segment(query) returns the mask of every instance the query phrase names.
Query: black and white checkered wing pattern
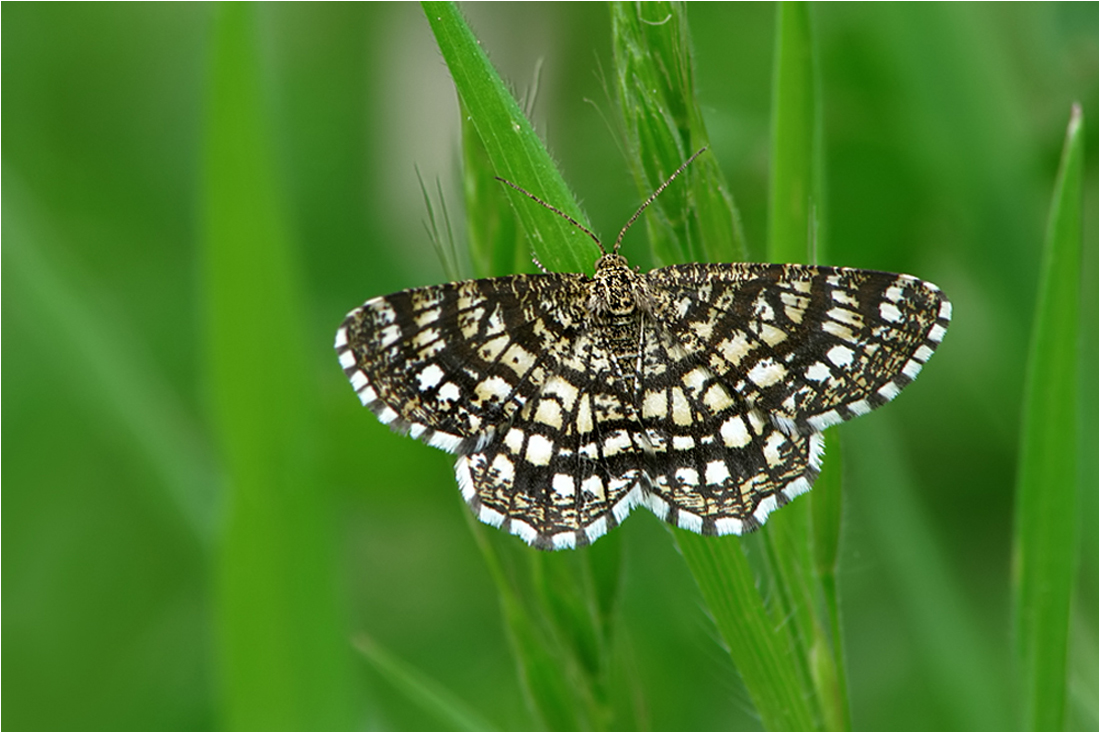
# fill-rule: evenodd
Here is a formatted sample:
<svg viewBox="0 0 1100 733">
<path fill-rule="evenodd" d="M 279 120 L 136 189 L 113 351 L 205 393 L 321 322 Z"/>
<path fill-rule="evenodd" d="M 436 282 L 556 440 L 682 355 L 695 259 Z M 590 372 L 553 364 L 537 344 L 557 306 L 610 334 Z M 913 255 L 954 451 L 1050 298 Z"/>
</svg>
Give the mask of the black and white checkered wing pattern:
<svg viewBox="0 0 1100 733">
<path fill-rule="evenodd" d="M 942 339 L 951 317 L 951 304 L 937 286 L 907 275 L 843 268 L 742 263 L 725 265 L 693 264 L 661 268 L 646 275 L 664 323 L 689 352 L 698 354 L 727 387 L 789 435 L 814 433 L 891 401 L 918 374 Z"/>
<path fill-rule="evenodd" d="M 714 370 L 710 350 L 687 347 L 676 326 L 671 328 L 658 307 L 653 321 L 644 329 L 645 351 L 644 375 L 638 397 L 639 411 L 649 449 L 650 490 L 645 503 L 660 517 L 678 526 L 705 534 L 742 534 L 760 526 L 772 510 L 808 490 L 819 473 L 823 442 L 819 433 L 804 435 L 786 433 L 734 388 L 728 373 Z"/>
<path fill-rule="evenodd" d="M 591 329 L 586 277 L 551 274 L 484 279 L 409 290 L 373 299 L 348 314 L 335 339 L 341 365 L 362 401 L 384 424 L 459 455 L 455 470 L 462 495 L 480 520 L 514 533 L 536 547 L 548 549 L 586 545 L 623 519 L 642 500 L 645 477 L 638 460 L 637 416 L 622 391 L 623 375 L 597 330 Z"/>
<path fill-rule="evenodd" d="M 951 313 L 950 303 L 937 287 L 910 276 L 860 270 L 789 265 L 677 265 L 640 275 L 615 253 L 598 261 L 595 276 L 545 274 L 476 280 L 411 290 L 373 299 L 350 313 L 336 335 L 338 360 L 364 404 L 392 427 L 459 455 L 455 469 L 462 494 L 480 520 L 514 533 L 538 548 L 553 549 L 586 545 L 623 520 L 635 506 L 644 505 L 672 524 L 706 534 L 739 534 L 758 528 L 772 510 L 808 490 L 819 473 L 824 428 L 888 402 L 917 375 L 944 335 Z"/>
<path fill-rule="evenodd" d="M 622 391 L 623 382 L 614 355 L 603 342 L 599 331 L 589 329 L 574 341 L 570 353 L 560 360 L 539 391 L 489 443 L 459 460 L 456 468 L 461 491 L 481 520 L 504 529 L 543 549 L 574 547 L 590 543 L 623 520 L 630 511 L 648 497 L 649 474 L 643 456 L 647 445 L 631 398 Z"/>
<path fill-rule="evenodd" d="M 578 274 L 523 275 L 459 282 L 408 290 L 372 299 L 349 313 L 337 333 L 335 347 L 341 365 L 361 400 L 386 425 L 450 452 L 466 453 L 491 439 L 497 429 L 509 422 L 524 402 L 539 392 L 548 370 L 571 346 L 584 322 L 584 277 Z"/>
</svg>

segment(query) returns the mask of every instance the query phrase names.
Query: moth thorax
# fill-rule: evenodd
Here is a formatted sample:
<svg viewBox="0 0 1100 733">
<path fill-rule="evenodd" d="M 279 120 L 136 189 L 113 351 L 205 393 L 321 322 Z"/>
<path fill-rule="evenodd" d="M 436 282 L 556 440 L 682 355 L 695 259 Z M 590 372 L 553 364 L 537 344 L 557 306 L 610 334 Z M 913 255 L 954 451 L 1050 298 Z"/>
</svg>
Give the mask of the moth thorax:
<svg viewBox="0 0 1100 733">
<path fill-rule="evenodd" d="M 646 302 L 641 279 L 638 273 L 630 269 L 625 258 L 616 254 L 606 254 L 597 261 L 595 275 L 590 285 L 589 310 L 599 316 L 621 317 L 633 315 Z"/>
</svg>

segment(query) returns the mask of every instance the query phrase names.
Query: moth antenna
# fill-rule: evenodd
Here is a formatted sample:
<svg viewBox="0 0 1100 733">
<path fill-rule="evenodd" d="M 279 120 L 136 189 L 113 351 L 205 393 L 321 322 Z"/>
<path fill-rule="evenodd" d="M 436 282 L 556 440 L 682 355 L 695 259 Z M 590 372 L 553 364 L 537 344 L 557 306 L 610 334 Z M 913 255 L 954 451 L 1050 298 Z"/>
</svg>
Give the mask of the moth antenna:
<svg viewBox="0 0 1100 733">
<path fill-rule="evenodd" d="M 618 253 L 622 241 L 627 231 L 635 222 L 640 217 L 643 212 L 672 182 L 679 175 L 698 157 L 707 150 L 707 147 L 703 147 L 696 152 L 665 180 L 646 200 L 623 227 L 615 241 L 613 249 L 613 253 Z"/>
<path fill-rule="evenodd" d="M 590 230 L 567 214 L 514 183 L 502 177 L 496 176 L 495 179 L 505 184 L 570 222 L 574 226 L 582 231 L 592 238 L 599 248 L 602 253 L 606 255 L 606 251 L 598 237 Z"/>
</svg>

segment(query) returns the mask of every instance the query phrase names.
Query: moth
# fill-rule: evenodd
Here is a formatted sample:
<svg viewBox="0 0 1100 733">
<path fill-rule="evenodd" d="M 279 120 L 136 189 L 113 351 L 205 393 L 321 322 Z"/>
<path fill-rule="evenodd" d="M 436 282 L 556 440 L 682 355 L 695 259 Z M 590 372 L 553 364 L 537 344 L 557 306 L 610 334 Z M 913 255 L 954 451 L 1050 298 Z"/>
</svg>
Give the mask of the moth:
<svg viewBox="0 0 1100 733">
<path fill-rule="evenodd" d="M 592 543 L 641 505 L 678 527 L 709 535 L 742 534 L 760 527 L 772 511 L 810 489 L 821 468 L 824 429 L 887 403 L 915 378 L 942 340 L 951 317 L 951 303 L 936 285 L 908 275 L 838 267 L 752 263 L 671 265 L 640 274 L 618 251 L 627 229 L 702 150 L 669 177 L 624 226 L 609 253 L 592 232 L 570 219 L 601 246 L 594 275 L 543 272 L 432 285 L 373 298 L 350 312 L 336 333 L 335 346 L 340 365 L 363 404 L 390 428 L 457 455 L 455 470 L 461 494 L 479 520 L 514 534 L 539 549 L 575 548 Z M 504 181 L 545 207 L 568 216 L 508 181 Z"/>
</svg>

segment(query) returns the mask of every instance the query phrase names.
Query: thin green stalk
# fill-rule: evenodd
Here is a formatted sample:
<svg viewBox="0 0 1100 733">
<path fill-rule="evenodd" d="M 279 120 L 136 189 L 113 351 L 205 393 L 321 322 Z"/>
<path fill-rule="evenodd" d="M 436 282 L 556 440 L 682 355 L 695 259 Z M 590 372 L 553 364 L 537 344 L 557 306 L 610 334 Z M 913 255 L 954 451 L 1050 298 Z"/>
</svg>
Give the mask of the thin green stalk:
<svg viewBox="0 0 1100 733">
<path fill-rule="evenodd" d="M 318 484 L 312 452 L 314 395 L 308 362 L 310 344 L 302 325 L 304 311 L 291 238 L 284 221 L 266 107 L 263 101 L 254 5 L 226 4 L 216 7 L 204 149 L 203 186 L 204 229 L 202 245 L 207 362 L 213 421 L 228 475 L 227 517 L 218 560 L 216 597 L 224 727 L 234 729 L 333 729 L 353 727 L 354 721 L 350 675 L 351 657 L 340 616 L 330 543 L 333 531 L 326 523 L 325 493 Z"/>
<path fill-rule="evenodd" d="M 705 602 L 734 661 L 765 728 L 769 730 L 810 730 L 816 728 L 814 712 L 789 649 L 789 638 L 769 615 L 757 588 L 755 576 L 745 556 L 739 539 L 731 536 L 720 538 L 704 537 L 686 530 L 674 529 L 677 544 L 700 588 Z"/>
<path fill-rule="evenodd" d="M 586 219 L 534 129 L 478 43 L 453 2 L 423 2 L 422 6 L 453 78 L 462 104 L 481 141 L 496 174 L 516 184 L 585 225 Z M 551 270 L 570 272 L 593 272 L 598 250 L 590 238 L 563 218 L 529 200 L 520 193 L 509 190 L 508 195 L 532 247 L 542 263 Z"/>
<path fill-rule="evenodd" d="M 1080 381 L 1078 351 L 1080 345 L 1082 254 L 1081 189 L 1084 141 L 1081 109 L 1076 104 L 1071 114 L 1048 222 L 1026 380 L 1016 498 L 1013 580 L 1016 645 L 1021 702 L 1019 723 L 1026 730 L 1061 730 L 1065 719 L 1069 623 L 1077 562 L 1079 461 L 1078 446 Z"/>
<path fill-rule="evenodd" d="M 467 221 L 466 225 L 467 243 L 475 277 L 500 276 L 533 270 L 534 265 L 529 246 L 515 212 L 508 203 L 506 189 L 495 177 L 495 170 L 473 122 L 473 116 L 460 102 L 460 113 L 462 118 L 463 188 Z"/>
<path fill-rule="evenodd" d="M 810 12 L 809 6 L 801 2 L 782 2 L 777 7 L 776 49 L 773 70 L 771 158 L 768 209 L 768 257 L 775 262 L 804 262 L 813 239 L 820 200 L 818 164 L 819 109 Z"/>
<path fill-rule="evenodd" d="M 617 91 L 628 156 L 641 197 L 647 197 L 693 154 L 710 143 L 696 94 L 685 5 L 672 2 L 632 3 L 610 3 Z M 703 155 L 647 209 L 645 217 L 654 260 L 659 264 L 689 261 L 722 262 L 746 258 L 746 249 L 738 211 L 714 155 Z"/>
<path fill-rule="evenodd" d="M 519 545 L 517 540 L 482 525 L 470 515 L 468 520 L 499 594 L 503 616 L 527 700 L 538 727 L 556 730 L 624 728 L 620 718 L 624 710 L 617 697 L 634 694 L 632 689 L 609 689 L 608 681 L 612 677 L 610 640 L 611 632 L 600 599 L 607 591 L 617 594 L 619 584 L 617 566 L 611 579 L 600 573 L 601 553 L 614 552 L 619 544 L 606 537 L 599 545 L 574 552 L 545 553 Z"/>
<path fill-rule="evenodd" d="M 790 619 L 796 653 L 823 726 L 836 731 L 851 728 L 841 642 L 835 579 L 841 509 L 841 496 L 838 466 L 831 466 L 827 450 L 825 472 L 806 501 L 798 501 L 771 520 L 764 540 L 775 576 L 780 617 Z M 810 9 L 804 2 L 783 2 L 778 7 L 772 106 L 772 152 L 768 218 L 768 259 L 774 262 L 816 262 L 821 228 L 819 218 L 823 210 L 820 106 Z M 825 442 L 835 448 L 838 440 L 833 435 Z"/>
<path fill-rule="evenodd" d="M 852 726 L 847 677 L 844 641 L 840 616 L 840 602 L 837 578 L 842 504 L 840 499 L 842 488 L 842 445 L 838 429 L 834 428 L 825 431 L 825 454 L 828 458 L 816 483 L 810 506 L 813 563 L 822 596 L 828 644 L 823 635 L 817 635 L 811 654 L 811 667 L 827 725 L 831 729 L 850 730 Z"/>
</svg>

